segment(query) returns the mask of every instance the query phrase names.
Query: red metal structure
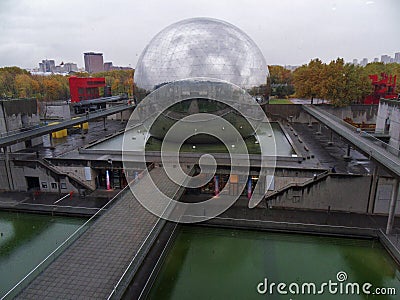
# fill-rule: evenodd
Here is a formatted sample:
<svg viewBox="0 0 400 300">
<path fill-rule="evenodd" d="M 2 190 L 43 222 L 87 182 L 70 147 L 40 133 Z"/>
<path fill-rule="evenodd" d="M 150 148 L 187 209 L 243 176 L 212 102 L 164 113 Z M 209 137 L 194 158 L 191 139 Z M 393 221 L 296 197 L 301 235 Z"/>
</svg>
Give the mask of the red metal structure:
<svg viewBox="0 0 400 300">
<path fill-rule="evenodd" d="M 99 91 L 99 87 L 105 87 L 106 83 L 105 82 L 105 78 L 82 78 L 74 76 L 71 76 L 69 79 L 70 92 L 71 98 L 71 103 L 76 103 L 85 100 L 95 99 L 100 97 Z"/>
<path fill-rule="evenodd" d="M 395 94 L 396 82 L 396 76 L 389 75 L 385 73 L 381 73 L 381 78 L 379 78 L 377 74 L 369 75 L 370 80 L 371 78 L 371 83 L 373 87 L 373 92 L 364 99 L 363 104 L 379 104 L 379 100 L 382 98 L 389 99 L 397 98 L 397 94 Z"/>
</svg>

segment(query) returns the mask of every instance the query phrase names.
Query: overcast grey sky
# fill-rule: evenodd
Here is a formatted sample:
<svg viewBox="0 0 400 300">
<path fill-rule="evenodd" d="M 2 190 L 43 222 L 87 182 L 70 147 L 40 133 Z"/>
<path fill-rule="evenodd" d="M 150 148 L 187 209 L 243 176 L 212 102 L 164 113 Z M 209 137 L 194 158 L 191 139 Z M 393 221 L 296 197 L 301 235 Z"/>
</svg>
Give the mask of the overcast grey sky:
<svg viewBox="0 0 400 300">
<path fill-rule="evenodd" d="M 182 19 L 193 17 L 211 17 L 224 20 L 235 25 L 252 37 L 263 53 L 268 64 L 295 65 L 306 63 L 311 59 L 318 57 L 327 62 L 338 57 L 343 57 L 346 61 L 367 56 L 370 60 L 383 54 L 394 56 L 394 52 L 400 52 L 400 38 L 399 34 L 400 16 L 400 1 L 396 0 L 261 0 L 164 0 L 125 1 L 121 0 L 0 0 L 0 67 L 14 65 L 26 68 L 36 67 L 42 59 L 55 59 L 58 65 L 61 61 L 74 62 L 83 67 L 83 52 L 96 51 L 103 52 L 105 61 L 112 61 L 114 65 L 135 66 L 140 53 L 155 34 L 167 26 Z"/>
</svg>

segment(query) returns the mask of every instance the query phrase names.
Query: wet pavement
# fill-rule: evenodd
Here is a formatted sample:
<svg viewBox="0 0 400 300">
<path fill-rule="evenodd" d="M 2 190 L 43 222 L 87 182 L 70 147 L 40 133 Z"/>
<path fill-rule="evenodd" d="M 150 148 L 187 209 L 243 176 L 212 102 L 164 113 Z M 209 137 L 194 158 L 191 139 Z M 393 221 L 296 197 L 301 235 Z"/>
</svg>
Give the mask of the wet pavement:
<svg viewBox="0 0 400 300">
<path fill-rule="evenodd" d="M 106 129 L 105 131 L 103 121 L 99 121 L 89 122 L 89 131 L 84 130 L 83 136 L 80 129 L 75 129 L 69 130 L 68 136 L 58 139 L 52 139 L 52 145 L 50 145 L 49 135 L 43 136 L 43 144 L 32 148 L 22 150 L 14 154 L 14 156 L 19 155 L 20 158 L 27 154 L 35 156 L 39 155 L 39 158 L 53 158 L 67 153 L 103 138 L 107 135 L 115 133 L 124 129 L 127 123 L 116 120 L 106 120 Z"/>
<path fill-rule="evenodd" d="M 94 214 L 119 192 L 119 190 L 97 190 L 84 198 L 76 194 L 72 194 L 64 193 L 60 194 L 56 193 L 21 192 L 4 192 L 0 193 L 0 210 L 16 211 L 23 212 L 31 212 L 53 214 L 63 215 L 86 216 L 90 216 Z"/>
<path fill-rule="evenodd" d="M 310 128 L 308 124 L 294 123 L 292 125 L 294 129 L 299 135 L 310 150 L 318 160 L 321 167 L 328 169 L 332 169 L 334 167 L 336 172 L 340 173 L 361 174 L 370 174 L 374 168 L 374 163 L 367 157 L 362 154 L 355 149 L 351 149 L 351 159 L 344 159 L 347 149 L 347 142 L 336 134 L 333 135 L 333 143 L 329 144 L 330 138 L 330 130 L 323 126 L 321 134 L 317 134 L 320 125 L 313 123 Z"/>
<path fill-rule="evenodd" d="M 328 101 L 326 100 L 314 98 L 313 101 L 313 103 L 311 103 L 311 99 L 305 99 L 291 98 L 293 99 L 288 99 L 294 104 L 317 104 L 328 103 Z"/>
</svg>

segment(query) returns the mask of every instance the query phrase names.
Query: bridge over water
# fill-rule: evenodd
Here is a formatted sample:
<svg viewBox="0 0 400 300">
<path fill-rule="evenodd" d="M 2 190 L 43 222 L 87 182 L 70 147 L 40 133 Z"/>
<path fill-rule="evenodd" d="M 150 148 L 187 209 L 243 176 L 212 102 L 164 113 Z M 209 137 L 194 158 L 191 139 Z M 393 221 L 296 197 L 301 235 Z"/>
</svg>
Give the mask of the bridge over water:
<svg viewBox="0 0 400 300">
<path fill-rule="evenodd" d="M 127 287 L 135 271 L 139 266 L 154 241 L 163 227 L 166 221 L 154 215 L 141 206 L 128 187 L 116 197 L 113 205 L 101 216 L 57 258 L 18 295 L 16 299 L 106 299 L 111 296 L 119 296 L 126 289 L 121 287 L 122 283 Z M 141 195 L 150 197 L 152 192 L 149 188 L 150 175 L 157 182 L 157 186 L 166 195 L 174 199 L 179 199 L 184 191 L 182 187 L 169 180 L 163 168 L 155 167 L 149 173 L 145 171 L 143 177 L 135 183 L 133 187 Z M 14 289 L 13 294 L 17 293 L 22 285 Z"/>
</svg>

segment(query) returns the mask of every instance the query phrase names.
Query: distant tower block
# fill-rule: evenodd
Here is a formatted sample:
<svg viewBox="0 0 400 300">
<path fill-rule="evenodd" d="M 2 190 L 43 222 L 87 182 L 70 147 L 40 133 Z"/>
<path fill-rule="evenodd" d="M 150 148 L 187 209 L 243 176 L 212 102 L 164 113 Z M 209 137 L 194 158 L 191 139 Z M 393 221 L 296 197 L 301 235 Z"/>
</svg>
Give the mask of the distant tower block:
<svg viewBox="0 0 400 300">
<path fill-rule="evenodd" d="M 101 53 L 87 52 L 88 53 L 84 53 L 84 57 L 85 69 L 88 73 L 93 73 L 100 72 L 104 71 L 103 56 L 103 54 Z"/>
</svg>

